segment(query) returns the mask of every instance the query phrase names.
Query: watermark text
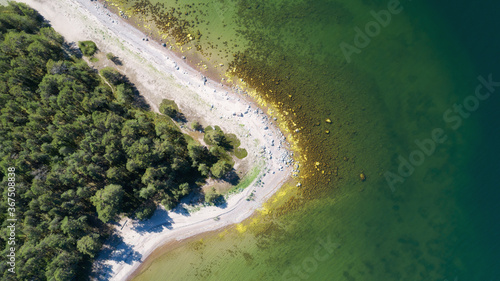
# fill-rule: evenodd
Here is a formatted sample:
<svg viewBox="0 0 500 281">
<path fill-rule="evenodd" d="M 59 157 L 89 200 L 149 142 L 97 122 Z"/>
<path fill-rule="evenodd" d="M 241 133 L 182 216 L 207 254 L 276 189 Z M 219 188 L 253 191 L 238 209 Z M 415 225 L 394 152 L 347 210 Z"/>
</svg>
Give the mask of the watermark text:
<svg viewBox="0 0 500 281">
<path fill-rule="evenodd" d="M 15 167 L 9 167 L 7 177 L 7 206 L 8 204 L 7 213 L 7 218 L 6 220 L 8 223 L 7 227 L 8 231 L 8 240 L 7 242 L 9 249 L 6 256 L 7 260 L 8 268 L 8 272 L 15 274 L 16 262 L 16 225 L 17 221 L 16 214 L 16 202 L 15 198 L 16 194 L 16 186 Z"/>
</svg>

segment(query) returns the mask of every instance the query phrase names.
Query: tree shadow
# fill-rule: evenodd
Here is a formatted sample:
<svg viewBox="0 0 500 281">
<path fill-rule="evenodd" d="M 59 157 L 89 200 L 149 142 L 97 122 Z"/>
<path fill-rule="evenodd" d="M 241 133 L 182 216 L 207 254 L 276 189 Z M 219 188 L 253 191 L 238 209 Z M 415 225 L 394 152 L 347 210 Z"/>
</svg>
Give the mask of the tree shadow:
<svg viewBox="0 0 500 281">
<path fill-rule="evenodd" d="M 232 185 L 237 185 L 240 181 L 241 180 L 238 174 L 237 174 L 235 169 L 233 169 L 227 173 L 224 177 L 223 180 L 231 184 Z"/>
<path fill-rule="evenodd" d="M 171 210 L 171 212 L 185 216 L 190 216 L 190 214 L 188 210 L 181 204 L 183 203 L 179 203 L 176 207 Z"/>
<path fill-rule="evenodd" d="M 186 124 L 188 121 L 184 114 L 182 112 L 176 111 L 178 112 L 174 115 L 176 116 L 171 117 L 172 119 L 178 123 Z"/>
<path fill-rule="evenodd" d="M 226 151 L 230 152 L 234 150 L 234 148 L 232 144 L 224 137 L 219 143 L 218 145 L 224 148 Z"/>
<path fill-rule="evenodd" d="M 217 207 L 223 209 L 227 208 L 228 205 L 226 200 L 224 196 L 222 195 L 221 195 L 213 201 L 213 204 Z"/>
<path fill-rule="evenodd" d="M 124 65 L 123 64 L 122 60 L 119 58 L 115 56 L 114 56 L 110 59 L 115 65 L 120 66 Z"/>
<path fill-rule="evenodd" d="M 150 218 L 145 221 L 137 222 L 134 226 L 134 230 L 140 233 L 153 232 L 157 233 L 162 232 L 164 228 L 172 229 L 172 224 L 173 220 L 169 216 L 167 211 L 163 208 L 159 207 Z"/>
<path fill-rule="evenodd" d="M 116 243 L 114 247 L 113 247 L 108 259 L 113 261 L 120 262 L 122 261 L 128 264 L 132 264 L 135 261 L 141 261 L 142 256 L 139 252 L 135 251 L 131 245 L 127 244 L 124 242 L 122 237 L 115 234 L 113 235 L 116 237 L 114 241 Z"/>
<path fill-rule="evenodd" d="M 83 55 L 82 51 L 81 51 L 76 42 L 70 42 L 64 41 L 62 47 L 65 54 L 68 58 L 71 57 L 75 57 L 78 59 L 82 59 Z"/>
<path fill-rule="evenodd" d="M 113 273 L 112 266 L 101 262 L 95 262 L 93 266 L 91 277 L 91 280 L 105 281 L 110 280 L 113 275 Z"/>
<path fill-rule="evenodd" d="M 179 204 L 184 204 L 193 206 L 204 202 L 204 194 L 201 188 L 197 186 L 194 188 L 192 188 L 189 194 L 181 198 Z M 196 179 L 201 181 L 205 179 L 200 176 Z"/>
<path fill-rule="evenodd" d="M 121 79 L 123 83 L 124 83 L 130 87 L 133 93 L 133 102 L 134 106 L 141 108 L 141 109 L 149 111 L 151 109 L 149 105 L 146 101 L 144 97 L 140 93 L 136 87 L 134 83 L 131 82 L 127 76 L 123 75 Z"/>
<path fill-rule="evenodd" d="M 127 264 L 131 264 L 136 261 L 142 261 L 142 254 L 134 250 L 132 246 L 124 242 L 122 237 L 115 233 L 108 238 L 106 243 L 101 250 L 98 258 L 92 267 L 93 277 L 96 280 L 108 280 L 112 277 L 114 273 L 111 266 L 105 262 L 109 260 L 114 261 L 119 263 L 123 262 Z"/>
</svg>

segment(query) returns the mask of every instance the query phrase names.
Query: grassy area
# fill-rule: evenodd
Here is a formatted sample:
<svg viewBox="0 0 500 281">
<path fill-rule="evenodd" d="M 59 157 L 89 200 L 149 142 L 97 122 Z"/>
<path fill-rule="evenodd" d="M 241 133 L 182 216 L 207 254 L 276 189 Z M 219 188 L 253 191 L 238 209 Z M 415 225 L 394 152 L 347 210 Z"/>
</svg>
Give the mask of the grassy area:
<svg viewBox="0 0 500 281">
<path fill-rule="evenodd" d="M 185 133 L 184 138 L 185 138 L 188 145 L 200 145 L 200 143 L 192 137 L 190 135 L 186 134 Z"/>
<path fill-rule="evenodd" d="M 226 195 L 228 195 L 240 192 L 249 186 L 257 177 L 261 171 L 261 169 L 260 165 L 253 167 L 251 171 L 246 174 L 240 181 L 238 184 L 227 191 Z"/>
</svg>

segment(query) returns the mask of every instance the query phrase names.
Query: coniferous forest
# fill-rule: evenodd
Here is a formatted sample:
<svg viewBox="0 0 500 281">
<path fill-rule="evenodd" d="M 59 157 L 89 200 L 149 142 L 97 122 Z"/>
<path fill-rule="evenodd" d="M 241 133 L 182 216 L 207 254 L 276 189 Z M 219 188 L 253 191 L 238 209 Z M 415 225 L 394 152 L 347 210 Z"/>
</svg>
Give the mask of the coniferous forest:
<svg viewBox="0 0 500 281">
<path fill-rule="evenodd" d="M 142 220 L 151 215 L 159 203 L 170 209 L 199 181 L 211 175 L 210 168 L 222 160 L 205 147 L 188 141 L 168 116 L 153 113 L 137 105 L 132 86 L 123 75 L 113 69 L 105 69 L 100 72 L 90 68 L 86 62 L 69 52 L 63 38 L 49 26 L 38 13 L 25 5 L 12 3 L 6 7 L 0 6 L 0 104 L 1 108 L 0 127 L 0 177 L 2 181 L 2 195 L 0 199 L 0 244 L 3 258 L 8 255 L 11 247 L 15 246 L 16 274 L 10 274 L 6 263 L 0 263 L 1 280 L 72 280 L 87 276 L 92 261 L 110 231 L 108 224 L 122 213 Z M 10 244 L 9 213 L 16 217 L 15 245 Z"/>
</svg>

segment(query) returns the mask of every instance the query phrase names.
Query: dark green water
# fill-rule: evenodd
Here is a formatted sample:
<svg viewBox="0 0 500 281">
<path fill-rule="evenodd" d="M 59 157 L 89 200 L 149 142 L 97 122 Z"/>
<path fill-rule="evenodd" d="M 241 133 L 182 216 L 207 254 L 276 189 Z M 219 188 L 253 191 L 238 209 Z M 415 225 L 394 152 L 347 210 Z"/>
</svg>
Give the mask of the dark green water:
<svg viewBox="0 0 500 281">
<path fill-rule="evenodd" d="M 500 186 L 497 179 L 500 174 L 499 148 L 500 132 L 500 87 L 483 101 L 473 97 L 480 82 L 478 76 L 500 82 L 500 39 L 498 34 L 500 3 L 493 1 L 472 2 L 468 1 L 402 1 L 397 13 L 362 47 L 352 54 L 349 64 L 340 47 L 343 41 L 355 47 L 356 26 L 362 29 L 375 20 L 369 11 L 386 10 L 392 1 L 359 0 L 353 1 L 221 1 L 203 3 L 207 19 L 198 26 L 204 35 L 201 44 L 213 43 L 212 55 L 227 64 L 236 52 L 236 73 L 270 100 L 283 102 L 282 109 L 296 114 L 283 122 L 294 121 L 301 130 L 296 135 L 309 161 L 303 168 L 303 186 L 295 191 L 293 198 L 278 205 L 270 215 L 260 216 L 236 230 L 206 238 L 201 242 L 191 242 L 156 259 L 136 280 L 500 280 L 500 223 Z M 411 159 L 417 162 L 410 176 L 401 175 L 398 169 L 402 158 Z M 428 144 L 434 132 L 441 132 L 440 143 Z M 465 103 L 465 107 L 462 118 L 453 106 Z M 161 1 L 179 7 L 189 1 Z M 417 143 L 427 143 L 427 153 L 420 152 Z M 389 172 L 394 175 L 392 189 L 386 178 Z M 367 181 L 361 182 L 359 173 L 366 173 Z M 484 85 L 479 94 L 486 95 L 487 89 Z"/>
</svg>

